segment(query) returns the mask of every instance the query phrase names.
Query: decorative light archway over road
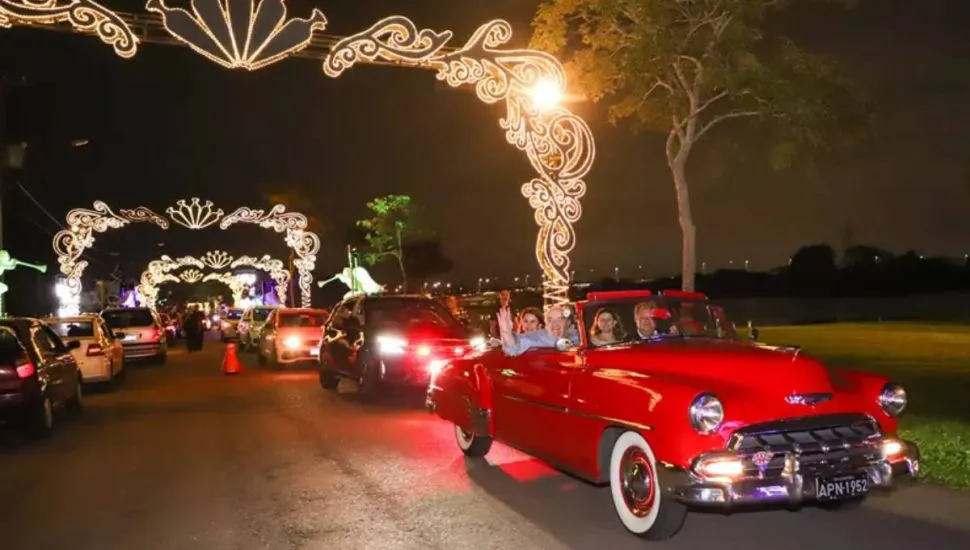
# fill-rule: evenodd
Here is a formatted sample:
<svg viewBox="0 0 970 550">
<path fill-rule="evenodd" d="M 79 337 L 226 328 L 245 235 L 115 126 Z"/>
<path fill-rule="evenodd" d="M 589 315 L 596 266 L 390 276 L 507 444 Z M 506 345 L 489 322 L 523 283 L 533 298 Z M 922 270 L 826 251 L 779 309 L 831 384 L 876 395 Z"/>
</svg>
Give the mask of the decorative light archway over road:
<svg viewBox="0 0 970 550">
<path fill-rule="evenodd" d="M 105 202 L 96 201 L 91 209 L 71 209 L 66 218 L 68 229 L 60 231 L 54 236 L 53 245 L 69 292 L 77 297 L 81 291 L 81 277 L 89 262 L 82 259 L 83 252 L 94 245 L 94 234 L 124 227 L 132 223 L 150 223 L 167 230 L 172 222 L 192 230 L 200 230 L 218 224 L 218 228 L 224 230 L 236 224 L 253 224 L 278 233 L 285 233 L 284 239 L 287 246 L 292 249 L 296 257 L 294 264 L 299 274 L 298 280 L 303 307 L 310 307 L 312 275 L 320 245 L 319 237 L 307 228 L 308 222 L 304 214 L 286 211 L 285 205 L 277 204 L 268 211 L 241 207 L 226 215 L 222 209 L 216 209 L 212 202 L 194 198 L 189 201 L 181 200 L 166 210 L 168 219 L 145 207 L 119 210 L 116 214 Z M 186 257 L 196 261 L 183 265 L 204 268 L 202 260 Z M 234 260 L 239 263 L 248 256 Z"/>
<path fill-rule="evenodd" d="M 230 69 L 257 70 L 291 56 L 322 58 L 324 74 L 335 78 L 358 63 L 379 63 L 433 69 L 449 86 L 474 86 L 480 100 L 489 104 L 505 102 L 505 116 L 499 120 L 509 142 L 525 153 L 538 175 L 520 188 L 534 210 L 538 229 L 536 256 L 543 273 L 547 304 L 568 301 L 569 254 L 577 242 L 573 225 L 581 216 L 580 198 L 585 194 L 585 179 L 595 158 L 594 140 L 586 122 L 558 103 L 566 88 L 565 71 L 557 59 L 546 52 L 505 47 L 512 35 L 510 23 L 497 19 L 481 25 L 466 43 L 450 48 L 453 32 L 419 28 L 405 16 L 388 16 L 362 32 L 346 37 L 322 36 L 328 19 L 317 9 L 307 19 L 289 18 L 282 0 L 192 0 L 191 11 L 167 6 L 163 0 L 149 0 L 145 8 L 162 19 L 153 26 L 146 16 L 111 11 L 91 0 L 0 0 L 0 25 L 70 25 L 77 31 L 96 35 L 124 58 L 133 57 L 141 40 L 132 30 L 133 26 L 145 33 L 145 40 L 185 45 L 222 66 Z"/>
<path fill-rule="evenodd" d="M 173 258 L 165 254 L 156 260 L 151 261 L 141 275 L 137 290 L 139 295 L 145 304 L 152 307 L 156 305 L 160 284 L 167 282 L 182 282 L 193 283 L 202 280 L 217 280 L 229 285 L 237 302 L 242 296 L 242 286 L 237 287 L 227 282 L 232 274 L 223 273 L 204 275 L 200 270 L 206 269 L 221 270 L 229 268 L 235 269 L 247 267 L 267 272 L 275 283 L 277 296 L 281 303 L 285 303 L 290 276 L 283 262 L 268 255 L 264 255 L 258 258 L 246 255 L 235 258 L 222 250 L 210 251 L 199 257 L 185 256 Z M 171 273 L 186 267 L 191 268 L 177 276 Z M 206 278 L 210 275 L 217 278 Z M 188 280 L 187 277 L 198 280 Z"/>
</svg>

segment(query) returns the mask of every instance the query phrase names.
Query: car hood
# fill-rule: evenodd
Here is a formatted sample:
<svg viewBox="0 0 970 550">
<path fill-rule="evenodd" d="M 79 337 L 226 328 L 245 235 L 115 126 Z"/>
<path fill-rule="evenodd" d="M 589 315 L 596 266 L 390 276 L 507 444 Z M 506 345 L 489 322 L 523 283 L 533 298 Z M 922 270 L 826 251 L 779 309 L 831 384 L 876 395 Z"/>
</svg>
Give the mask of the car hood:
<svg viewBox="0 0 970 550">
<path fill-rule="evenodd" d="M 683 338 L 656 342 L 647 342 L 595 352 L 600 358 L 589 357 L 592 366 L 619 368 L 641 378 L 647 386 L 653 385 L 648 378 L 661 378 L 692 394 L 711 392 L 721 399 L 730 418 L 741 423 L 755 422 L 763 419 L 851 412 L 870 412 L 875 404 L 874 400 L 865 399 L 855 386 L 832 369 L 794 347 L 776 347 L 748 342 L 710 339 Z M 791 397 L 800 395 L 812 397 L 820 395 L 824 398 L 814 405 Z"/>
</svg>

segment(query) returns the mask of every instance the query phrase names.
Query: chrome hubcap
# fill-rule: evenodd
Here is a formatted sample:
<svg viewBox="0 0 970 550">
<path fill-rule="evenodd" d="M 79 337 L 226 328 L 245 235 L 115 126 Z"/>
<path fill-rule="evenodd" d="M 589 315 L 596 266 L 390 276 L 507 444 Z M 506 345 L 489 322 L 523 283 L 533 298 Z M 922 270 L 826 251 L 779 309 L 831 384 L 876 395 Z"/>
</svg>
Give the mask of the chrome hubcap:
<svg viewBox="0 0 970 550">
<path fill-rule="evenodd" d="M 473 436 L 460 427 L 456 426 L 456 432 L 460 445 L 464 447 L 467 447 L 471 445 L 473 438 Z"/>
<path fill-rule="evenodd" d="M 620 479 L 624 501 L 629 511 L 640 518 L 647 515 L 653 506 L 656 488 L 654 483 L 653 470 L 648 457 L 641 449 L 631 448 L 626 450 L 620 463 Z"/>
</svg>

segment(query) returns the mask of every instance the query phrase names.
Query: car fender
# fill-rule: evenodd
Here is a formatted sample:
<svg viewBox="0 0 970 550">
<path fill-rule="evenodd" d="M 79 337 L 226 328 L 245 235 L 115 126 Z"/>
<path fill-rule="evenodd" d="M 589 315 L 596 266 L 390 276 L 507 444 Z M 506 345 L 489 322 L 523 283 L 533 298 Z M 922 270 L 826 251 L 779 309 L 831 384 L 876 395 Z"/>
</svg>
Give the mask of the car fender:
<svg viewBox="0 0 970 550">
<path fill-rule="evenodd" d="M 657 376 L 629 370 L 600 368 L 590 370 L 574 380 L 572 400 L 574 411 L 584 417 L 598 419 L 601 425 L 597 462 L 599 472 L 604 472 L 604 446 L 609 447 L 613 439 L 626 430 L 634 430 L 640 433 L 653 448 L 658 461 L 684 468 L 699 448 L 712 450 L 724 445 L 727 436 L 697 434 L 690 426 L 688 411 L 690 403 L 704 389 L 690 383 L 665 376 Z"/>
</svg>

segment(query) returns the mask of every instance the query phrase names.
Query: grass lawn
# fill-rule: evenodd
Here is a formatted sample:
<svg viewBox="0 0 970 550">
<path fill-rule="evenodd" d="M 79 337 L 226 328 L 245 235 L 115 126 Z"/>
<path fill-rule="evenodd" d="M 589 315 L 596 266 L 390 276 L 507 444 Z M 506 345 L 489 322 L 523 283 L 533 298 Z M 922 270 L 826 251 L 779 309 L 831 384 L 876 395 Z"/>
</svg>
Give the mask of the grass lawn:
<svg viewBox="0 0 970 550">
<path fill-rule="evenodd" d="M 900 418 L 901 436 L 917 442 L 923 455 L 923 472 L 928 478 L 955 487 L 970 489 L 970 325 L 897 323 L 842 323 L 823 325 L 772 327 L 760 328 L 760 340 L 771 345 L 789 344 L 802 345 L 803 351 L 835 366 L 841 366 L 883 374 L 904 385 L 908 395 L 908 406 Z"/>
</svg>

